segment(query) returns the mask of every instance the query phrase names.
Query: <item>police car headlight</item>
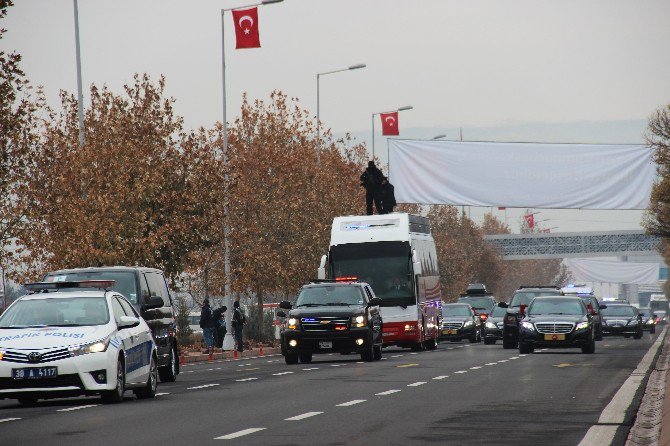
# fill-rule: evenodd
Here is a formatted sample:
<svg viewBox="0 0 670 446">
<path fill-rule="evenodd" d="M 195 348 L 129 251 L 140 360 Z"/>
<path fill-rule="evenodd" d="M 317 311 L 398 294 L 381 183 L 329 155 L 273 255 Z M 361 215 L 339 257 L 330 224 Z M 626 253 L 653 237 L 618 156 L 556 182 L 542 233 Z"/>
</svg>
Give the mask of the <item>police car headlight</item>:
<svg viewBox="0 0 670 446">
<path fill-rule="evenodd" d="M 69 351 L 71 356 L 77 356 L 92 353 L 98 353 L 106 351 L 110 341 L 111 337 L 104 338 L 105 339 L 86 344 L 82 344 L 69 347 Z"/>
<path fill-rule="evenodd" d="M 473 321 L 467 321 L 466 323 L 465 321 L 464 327 L 469 327 L 475 324 L 474 323 Z"/>
<path fill-rule="evenodd" d="M 289 329 L 296 329 L 298 324 L 298 319 L 293 317 L 292 317 L 287 320 L 287 325 Z"/>
<path fill-rule="evenodd" d="M 498 327 L 493 322 L 487 321 L 485 325 L 486 325 L 486 328 L 495 329 Z"/>
<path fill-rule="evenodd" d="M 535 329 L 534 325 L 530 322 L 522 322 L 521 325 L 521 327 L 525 329 L 530 331 L 534 331 Z"/>
<path fill-rule="evenodd" d="M 648 319 L 646 322 L 647 325 L 651 325 L 655 323 L 654 322 L 653 319 Z M 0 352 L 0 356 L 2 353 L 3 352 Z M 1 360 L 1 355 L 0 358 Z"/>
<path fill-rule="evenodd" d="M 359 327 L 357 328 L 364 327 L 365 327 L 365 316 L 361 315 L 357 315 L 357 316 L 352 317 L 352 323 L 354 327 Z"/>
<path fill-rule="evenodd" d="M 589 327 L 589 323 L 585 321 L 577 324 L 575 328 L 576 331 L 581 330 L 587 329 Z"/>
</svg>

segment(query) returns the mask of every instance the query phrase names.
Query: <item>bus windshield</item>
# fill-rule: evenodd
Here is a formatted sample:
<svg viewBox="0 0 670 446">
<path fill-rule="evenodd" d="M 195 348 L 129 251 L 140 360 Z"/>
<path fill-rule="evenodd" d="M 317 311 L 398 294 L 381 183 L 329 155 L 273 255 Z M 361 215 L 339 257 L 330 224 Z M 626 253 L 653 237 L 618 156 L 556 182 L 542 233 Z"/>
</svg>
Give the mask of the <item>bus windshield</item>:
<svg viewBox="0 0 670 446">
<path fill-rule="evenodd" d="M 348 244 L 332 246 L 330 254 L 330 277 L 333 278 L 353 276 L 371 285 L 376 296 L 382 300 L 382 306 L 407 306 L 416 304 L 411 265 L 410 246 L 407 242 L 379 242 L 373 243 Z"/>
</svg>

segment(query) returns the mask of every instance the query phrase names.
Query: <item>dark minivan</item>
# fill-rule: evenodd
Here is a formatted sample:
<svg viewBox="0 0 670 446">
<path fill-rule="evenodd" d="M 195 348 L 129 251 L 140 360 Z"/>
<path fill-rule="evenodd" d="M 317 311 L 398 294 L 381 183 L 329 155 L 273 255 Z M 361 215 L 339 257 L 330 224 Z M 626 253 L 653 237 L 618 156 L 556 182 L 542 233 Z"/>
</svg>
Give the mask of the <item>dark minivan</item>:
<svg viewBox="0 0 670 446">
<path fill-rule="evenodd" d="M 45 276 L 44 281 L 51 282 L 97 280 L 114 280 L 115 284 L 112 289 L 122 294 L 136 309 L 144 319 L 151 329 L 157 347 L 159 376 L 162 382 L 174 382 L 179 371 L 178 347 L 175 318 L 170 293 L 162 271 L 158 269 L 142 267 L 109 266 L 111 267 L 96 267 L 67 269 L 50 272 Z M 163 306 L 155 308 L 155 302 L 161 303 L 155 297 L 161 298 Z"/>
</svg>

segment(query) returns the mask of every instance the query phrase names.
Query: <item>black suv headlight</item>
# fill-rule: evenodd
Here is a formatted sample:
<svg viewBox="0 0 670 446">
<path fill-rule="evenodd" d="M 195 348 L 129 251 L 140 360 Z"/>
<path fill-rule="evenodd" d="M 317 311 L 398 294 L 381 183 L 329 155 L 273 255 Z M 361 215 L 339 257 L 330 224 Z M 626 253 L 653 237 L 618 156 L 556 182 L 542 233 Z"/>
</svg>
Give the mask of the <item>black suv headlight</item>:
<svg viewBox="0 0 670 446">
<path fill-rule="evenodd" d="M 365 316 L 361 314 L 362 315 L 358 315 L 352 316 L 351 321 L 351 325 L 352 327 L 361 328 L 366 326 L 366 320 Z"/>
<path fill-rule="evenodd" d="M 295 317 L 289 317 L 287 320 L 287 328 L 293 330 L 298 329 L 299 323 L 299 319 Z"/>
</svg>

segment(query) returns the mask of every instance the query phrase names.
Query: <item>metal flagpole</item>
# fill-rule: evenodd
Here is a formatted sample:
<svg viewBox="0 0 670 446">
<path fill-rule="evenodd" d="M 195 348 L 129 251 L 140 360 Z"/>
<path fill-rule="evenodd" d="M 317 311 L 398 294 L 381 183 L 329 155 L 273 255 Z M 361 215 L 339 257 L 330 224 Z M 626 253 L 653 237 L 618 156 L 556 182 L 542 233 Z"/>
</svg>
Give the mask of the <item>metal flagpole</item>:
<svg viewBox="0 0 670 446">
<path fill-rule="evenodd" d="M 317 165 L 320 165 L 320 153 L 321 149 L 320 130 L 320 74 L 317 73 Z"/>
<path fill-rule="evenodd" d="M 374 119 L 375 115 L 373 112 L 372 117 L 372 158 L 370 159 L 374 160 L 375 150 L 375 138 Z"/>
<path fill-rule="evenodd" d="M 232 333 L 232 309 L 231 276 L 230 253 L 229 237 L 230 233 L 228 200 L 228 160 L 227 151 L 228 147 L 227 128 L 226 97 L 226 79 L 225 75 L 226 71 L 225 60 L 225 29 L 224 24 L 225 10 L 221 9 L 222 37 L 222 86 L 223 92 L 222 96 L 223 102 L 222 140 L 223 144 L 222 148 L 225 173 L 224 178 L 224 260 L 225 285 L 224 287 L 225 297 L 225 304 L 227 308 L 226 317 L 226 324 L 227 332 L 224 339 L 223 346 L 223 350 L 232 350 L 234 347 L 234 341 Z"/>
<path fill-rule="evenodd" d="M 78 8 L 78 0 L 73 0 L 74 4 L 75 37 L 76 51 L 77 86 L 78 90 L 78 110 L 79 132 L 79 143 L 82 147 L 84 143 L 84 127 L 83 104 L 82 79 L 81 68 L 80 43 L 79 31 Z"/>
</svg>

